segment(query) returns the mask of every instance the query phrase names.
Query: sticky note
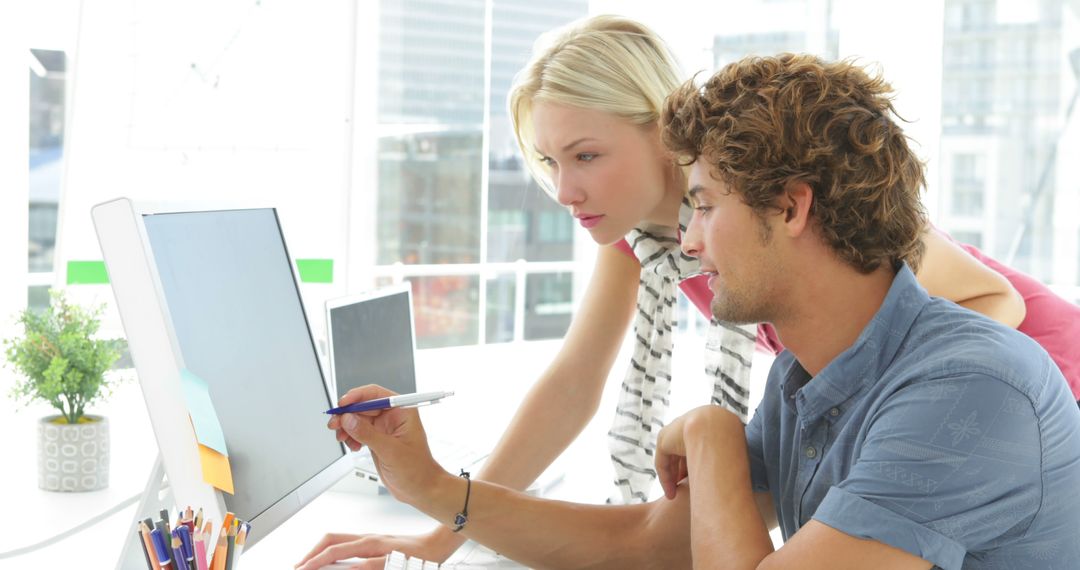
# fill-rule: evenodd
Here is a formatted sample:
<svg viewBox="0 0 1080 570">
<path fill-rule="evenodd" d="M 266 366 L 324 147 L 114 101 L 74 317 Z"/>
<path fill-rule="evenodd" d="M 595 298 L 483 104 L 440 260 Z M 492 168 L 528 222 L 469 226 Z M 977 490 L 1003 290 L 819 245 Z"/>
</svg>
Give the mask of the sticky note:
<svg viewBox="0 0 1080 570">
<path fill-rule="evenodd" d="M 333 283 L 333 259 L 297 259 L 296 264 L 301 281 L 305 283 Z"/>
<path fill-rule="evenodd" d="M 224 456 L 228 455 L 224 437 L 216 411 L 210 398 L 208 386 L 204 380 L 190 371 L 183 368 L 181 372 L 181 382 L 186 405 L 199 443 L 213 449 Z"/>
<path fill-rule="evenodd" d="M 204 445 L 199 444 L 199 452 L 202 471 L 204 481 L 216 488 L 234 495 L 234 489 L 229 458 Z"/>
<path fill-rule="evenodd" d="M 103 261 L 69 261 L 67 265 L 67 285 L 82 284 L 109 284 L 109 279 L 106 267 Z"/>
</svg>

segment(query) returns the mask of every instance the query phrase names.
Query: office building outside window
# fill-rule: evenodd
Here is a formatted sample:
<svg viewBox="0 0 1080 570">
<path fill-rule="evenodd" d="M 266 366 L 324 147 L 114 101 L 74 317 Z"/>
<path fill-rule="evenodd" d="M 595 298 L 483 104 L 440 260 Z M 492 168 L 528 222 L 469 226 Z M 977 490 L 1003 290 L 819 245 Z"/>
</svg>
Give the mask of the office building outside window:
<svg viewBox="0 0 1080 570">
<path fill-rule="evenodd" d="M 62 162 L 64 146 L 67 54 L 62 50 L 31 49 L 29 53 L 30 62 L 29 157 L 29 259 L 30 285 L 28 291 L 28 303 L 30 307 L 43 308 L 49 303 L 48 290 L 53 278 L 53 266 L 61 185 Z"/>
<path fill-rule="evenodd" d="M 417 344 L 422 348 L 562 337 L 569 323 L 574 246 L 573 222 L 566 211 L 529 179 L 513 137 L 505 102 L 515 73 L 525 65 L 538 35 L 588 14 L 587 0 L 567 0 L 541 3 L 519 0 L 473 0 L 451 3 L 414 0 L 382 0 L 379 5 L 377 189 L 377 284 L 405 278 L 413 283 Z"/>
</svg>

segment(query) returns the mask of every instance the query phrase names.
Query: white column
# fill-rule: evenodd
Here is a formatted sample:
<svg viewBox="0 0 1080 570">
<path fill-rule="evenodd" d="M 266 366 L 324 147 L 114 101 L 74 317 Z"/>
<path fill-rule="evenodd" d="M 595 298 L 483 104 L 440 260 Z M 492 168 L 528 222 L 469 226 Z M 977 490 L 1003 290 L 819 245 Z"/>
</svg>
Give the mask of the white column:
<svg viewBox="0 0 1080 570">
<path fill-rule="evenodd" d="M 1051 278 L 1054 285 L 1080 287 L 1080 220 L 1077 215 L 1080 210 L 1080 183 L 1077 178 L 1080 173 L 1076 160 L 1070 160 L 1080 152 L 1080 101 L 1077 102 L 1069 122 L 1063 126 L 1057 157 L 1053 221 L 1054 235 L 1054 257 Z M 1060 98 L 1063 103 L 1062 116 L 1080 81 L 1070 63 L 1070 51 L 1080 45 L 1080 2 L 1073 2 L 1073 9 L 1063 11 L 1061 82 Z M 1074 301 L 1080 298 L 1080 290 L 1074 290 L 1072 294 L 1064 293 Z"/>
<path fill-rule="evenodd" d="M 355 12 L 354 38 L 355 43 L 352 127 L 347 159 L 351 159 L 346 201 L 348 216 L 346 233 L 348 246 L 344 271 L 347 281 L 347 293 L 354 293 L 371 288 L 374 284 L 373 270 L 376 260 L 376 212 L 378 189 L 378 180 L 376 154 L 377 146 L 377 109 L 379 13 L 379 2 L 358 2 Z"/>
</svg>

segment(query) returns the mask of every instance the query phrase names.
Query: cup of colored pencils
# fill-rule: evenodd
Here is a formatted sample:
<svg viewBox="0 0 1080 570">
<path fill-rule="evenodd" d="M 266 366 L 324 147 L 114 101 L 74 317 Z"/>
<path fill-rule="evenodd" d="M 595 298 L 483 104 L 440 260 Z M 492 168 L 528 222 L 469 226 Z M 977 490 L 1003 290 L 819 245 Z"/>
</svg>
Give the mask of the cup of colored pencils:
<svg viewBox="0 0 1080 570">
<path fill-rule="evenodd" d="M 204 519 L 201 507 L 196 513 L 189 507 L 178 514 L 173 528 L 167 508 L 160 511 L 161 518 L 157 521 L 147 518 L 137 524 L 136 532 L 142 545 L 148 570 L 235 570 L 239 568 L 239 560 L 251 528 L 250 523 L 238 519 L 231 513 L 227 513 L 215 540 L 212 522 Z"/>
</svg>

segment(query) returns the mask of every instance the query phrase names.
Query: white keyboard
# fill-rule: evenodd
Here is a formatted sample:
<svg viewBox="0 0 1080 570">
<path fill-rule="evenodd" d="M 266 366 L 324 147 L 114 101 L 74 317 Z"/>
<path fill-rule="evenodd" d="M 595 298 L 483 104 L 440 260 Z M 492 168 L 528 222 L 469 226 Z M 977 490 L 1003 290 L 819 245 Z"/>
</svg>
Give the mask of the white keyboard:
<svg viewBox="0 0 1080 570">
<path fill-rule="evenodd" d="M 474 542 L 470 541 L 464 545 L 442 565 L 416 558 L 409 558 L 401 552 L 394 551 L 387 558 L 383 570 L 527 570 L 527 567 L 506 558 Z"/>
</svg>

